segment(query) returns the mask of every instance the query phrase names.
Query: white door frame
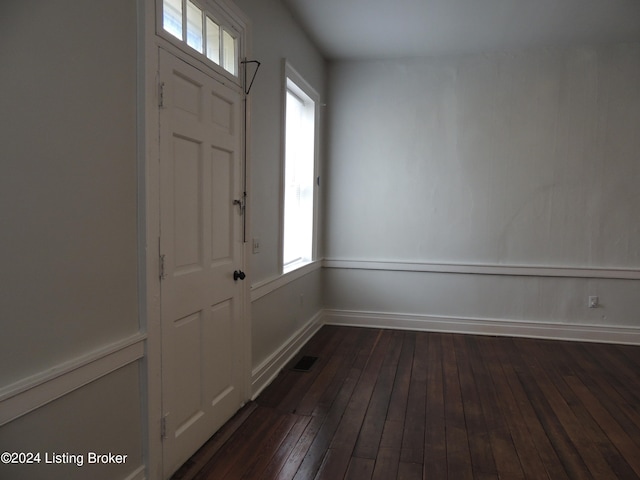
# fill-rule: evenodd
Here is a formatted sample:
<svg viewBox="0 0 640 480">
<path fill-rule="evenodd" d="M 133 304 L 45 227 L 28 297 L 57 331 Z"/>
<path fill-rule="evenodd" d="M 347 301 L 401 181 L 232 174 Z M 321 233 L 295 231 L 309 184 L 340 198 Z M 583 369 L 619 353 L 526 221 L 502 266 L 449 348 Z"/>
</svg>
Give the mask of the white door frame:
<svg viewBox="0 0 640 480">
<path fill-rule="evenodd" d="M 161 327 L 159 264 L 160 189 L 159 98 L 159 47 L 163 48 L 189 63 L 199 62 L 156 33 L 158 5 L 162 0 L 138 0 L 138 95 L 137 102 L 138 120 L 138 204 L 139 254 L 140 330 L 147 333 L 146 346 L 141 375 L 143 379 L 141 407 L 144 436 L 143 455 L 147 469 L 146 478 L 162 478 L 163 465 L 162 460 L 161 420 L 162 414 L 161 355 L 162 332 Z M 243 369 L 245 378 L 242 395 L 247 402 L 251 395 L 251 354 L 250 281 L 244 281 L 241 302 L 241 313 L 244 335 Z M 206 4 L 220 8 L 242 26 L 243 32 L 240 50 L 240 59 L 250 56 L 251 27 L 249 20 L 230 0 L 206 0 Z M 244 242 L 242 268 L 251 279 L 248 244 Z M 244 95 L 246 120 L 242 122 L 245 138 L 249 139 L 249 99 Z M 250 238 L 250 203 L 248 200 L 245 212 L 246 238 Z M 249 149 L 247 140 L 244 145 L 245 167 L 248 171 Z M 250 192 L 249 184 L 246 192 Z"/>
</svg>

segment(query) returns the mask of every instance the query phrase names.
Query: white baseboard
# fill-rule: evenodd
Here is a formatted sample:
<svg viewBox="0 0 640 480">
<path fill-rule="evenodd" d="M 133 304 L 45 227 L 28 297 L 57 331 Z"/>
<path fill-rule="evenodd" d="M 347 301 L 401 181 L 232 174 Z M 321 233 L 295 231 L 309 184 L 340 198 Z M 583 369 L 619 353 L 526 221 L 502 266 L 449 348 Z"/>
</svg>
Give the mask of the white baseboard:
<svg viewBox="0 0 640 480">
<path fill-rule="evenodd" d="M 328 309 L 322 312 L 321 324 L 423 331 L 484 335 L 523 337 L 620 344 L 640 345 L 640 328 L 591 325 L 561 324 L 497 319 L 467 318 L 394 313 L 340 310 Z"/>
<path fill-rule="evenodd" d="M 477 318 L 470 318 L 379 312 L 326 309 L 319 312 L 302 328 L 294 334 L 276 351 L 252 371 L 252 401 L 256 398 L 273 380 L 284 367 L 299 351 L 306 342 L 324 325 L 331 325 L 435 332 L 548 339 L 602 343 L 640 345 L 640 328 L 593 325 L 562 324 L 513 320 Z"/>
<path fill-rule="evenodd" d="M 321 320 L 323 312 L 321 311 L 315 315 L 300 329 L 291 336 L 278 350 L 273 353 L 252 371 L 252 400 L 254 400 L 273 380 L 284 367 L 299 351 L 310 338 L 321 328 L 322 324 Z"/>
</svg>

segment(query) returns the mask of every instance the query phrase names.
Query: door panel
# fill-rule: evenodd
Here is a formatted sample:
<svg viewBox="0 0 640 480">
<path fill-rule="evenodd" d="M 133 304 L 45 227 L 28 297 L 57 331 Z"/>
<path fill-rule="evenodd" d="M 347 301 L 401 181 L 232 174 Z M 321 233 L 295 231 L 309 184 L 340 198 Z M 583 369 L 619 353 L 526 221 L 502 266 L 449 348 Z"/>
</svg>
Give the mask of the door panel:
<svg viewBox="0 0 640 480">
<path fill-rule="evenodd" d="M 213 148 L 211 152 L 212 162 L 212 176 L 211 181 L 213 189 L 212 194 L 212 225 L 218 226 L 212 230 L 211 261 L 213 263 L 222 262 L 229 259 L 233 254 L 232 222 L 236 215 L 225 206 L 233 203 L 233 193 L 230 187 L 234 183 L 233 175 L 234 169 L 232 153 L 219 149 Z"/>
<path fill-rule="evenodd" d="M 173 163 L 174 224 L 173 229 L 175 235 L 174 244 L 175 264 L 173 274 L 178 275 L 202 268 L 201 254 L 202 224 L 199 213 L 203 207 L 200 180 L 202 173 L 201 144 L 194 140 L 174 137 L 173 142 L 174 149 L 173 158 L 178 160 Z"/>
<path fill-rule="evenodd" d="M 161 229 L 160 247 L 165 262 L 161 283 L 162 337 L 162 399 L 166 434 L 163 443 L 164 476 L 168 476 L 193 454 L 240 407 L 242 400 L 244 345 L 241 312 L 242 282 L 233 282 L 233 271 L 242 267 L 241 213 L 233 199 L 241 198 L 240 141 L 241 96 L 239 92 L 220 83 L 202 71 L 162 50 L 160 56 L 160 77 L 163 84 L 163 106 L 160 112 Z"/>
</svg>

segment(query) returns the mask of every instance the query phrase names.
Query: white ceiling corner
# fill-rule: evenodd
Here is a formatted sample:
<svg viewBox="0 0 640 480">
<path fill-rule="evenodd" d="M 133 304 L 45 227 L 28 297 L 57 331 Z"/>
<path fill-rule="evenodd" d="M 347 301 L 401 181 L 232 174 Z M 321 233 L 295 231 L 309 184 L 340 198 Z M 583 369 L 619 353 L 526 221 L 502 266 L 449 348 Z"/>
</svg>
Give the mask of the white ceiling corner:
<svg viewBox="0 0 640 480">
<path fill-rule="evenodd" d="M 640 0 L 537 0 L 533 1 L 515 0 L 284 0 L 328 59 L 382 58 L 418 56 L 436 56 L 469 53 L 508 51 L 554 46 L 596 45 L 608 43 L 640 42 Z"/>
</svg>

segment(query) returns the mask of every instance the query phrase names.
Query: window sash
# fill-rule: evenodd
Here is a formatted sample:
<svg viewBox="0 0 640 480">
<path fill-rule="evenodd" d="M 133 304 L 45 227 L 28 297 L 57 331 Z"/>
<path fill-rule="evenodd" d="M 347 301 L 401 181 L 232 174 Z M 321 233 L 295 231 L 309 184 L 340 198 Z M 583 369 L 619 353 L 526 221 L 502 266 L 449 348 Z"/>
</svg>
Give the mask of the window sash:
<svg viewBox="0 0 640 480">
<path fill-rule="evenodd" d="M 189 0 L 163 0 L 161 5 L 162 13 L 162 31 L 166 32 L 172 40 L 186 46 L 198 55 L 203 61 L 210 62 L 226 71 L 234 77 L 238 78 L 239 66 L 239 37 L 233 29 L 227 27 L 221 22 L 215 19 L 213 14 L 200 6 L 197 1 Z"/>
<path fill-rule="evenodd" d="M 317 136 L 317 116 L 318 100 L 317 95 L 297 74 L 291 75 L 285 73 L 284 99 L 285 103 L 284 127 L 283 184 L 282 267 L 284 273 L 313 261 L 315 257 L 316 202 Z"/>
</svg>

